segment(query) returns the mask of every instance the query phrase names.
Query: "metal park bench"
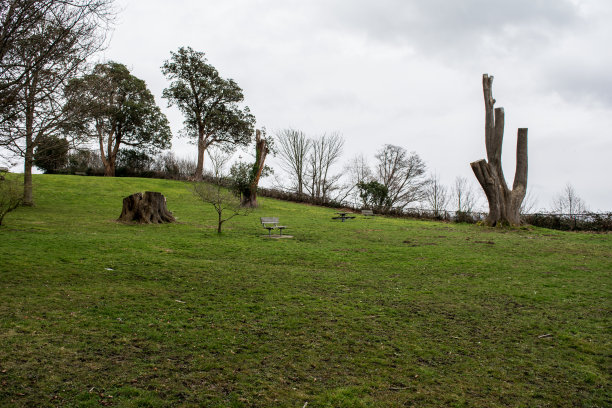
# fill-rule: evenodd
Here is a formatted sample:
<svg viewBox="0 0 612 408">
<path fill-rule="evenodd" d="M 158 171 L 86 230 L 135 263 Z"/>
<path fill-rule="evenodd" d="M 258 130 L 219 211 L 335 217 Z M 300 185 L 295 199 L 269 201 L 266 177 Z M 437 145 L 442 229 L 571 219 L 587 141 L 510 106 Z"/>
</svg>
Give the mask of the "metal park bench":
<svg viewBox="0 0 612 408">
<path fill-rule="evenodd" d="M 260 217 L 260 220 L 262 224 L 263 228 L 267 229 L 269 232 L 269 236 L 271 236 L 271 231 L 278 228 L 280 236 L 282 236 L 282 234 L 283 230 L 287 228 L 286 226 L 279 225 L 279 218 L 277 217 Z"/>
</svg>

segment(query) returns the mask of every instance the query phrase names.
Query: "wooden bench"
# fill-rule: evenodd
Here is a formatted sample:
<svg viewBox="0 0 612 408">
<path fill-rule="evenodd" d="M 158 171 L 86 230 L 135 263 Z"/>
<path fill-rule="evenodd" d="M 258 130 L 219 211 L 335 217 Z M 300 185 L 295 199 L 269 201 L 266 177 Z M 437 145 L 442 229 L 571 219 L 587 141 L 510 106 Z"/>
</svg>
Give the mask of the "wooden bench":
<svg viewBox="0 0 612 408">
<path fill-rule="evenodd" d="M 361 214 L 366 217 L 373 216 L 377 215 L 375 214 L 374 214 L 372 210 L 368 209 L 363 209 L 362 211 L 361 209 Z"/>
<path fill-rule="evenodd" d="M 269 236 L 271 236 L 271 232 L 274 228 L 279 230 L 280 237 L 282 234 L 283 230 L 287 228 L 286 226 L 279 225 L 279 218 L 277 217 L 260 217 L 260 220 L 262 224 L 263 228 L 267 229 L 269 232 Z"/>
</svg>

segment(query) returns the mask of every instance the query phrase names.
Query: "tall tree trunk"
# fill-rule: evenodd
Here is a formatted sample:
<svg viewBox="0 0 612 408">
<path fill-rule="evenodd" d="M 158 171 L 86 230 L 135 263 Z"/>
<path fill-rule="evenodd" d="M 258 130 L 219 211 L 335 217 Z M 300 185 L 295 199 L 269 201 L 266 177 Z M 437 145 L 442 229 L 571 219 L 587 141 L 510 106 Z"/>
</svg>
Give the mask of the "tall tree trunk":
<svg viewBox="0 0 612 408">
<path fill-rule="evenodd" d="M 197 164 L 194 176 L 195 181 L 202 181 L 203 177 L 203 170 L 204 154 L 206 147 L 203 130 L 200 130 L 198 140 L 198 153 Z"/>
<path fill-rule="evenodd" d="M 26 142 L 24 158 L 24 186 L 23 205 L 28 206 L 34 206 L 33 197 L 33 188 L 32 171 L 34 156 L 34 105 L 33 92 L 30 88 L 26 102 L 25 133 L 25 140 Z"/>
<path fill-rule="evenodd" d="M 31 137 L 27 137 L 26 146 L 24 161 L 24 186 L 23 205 L 28 206 L 34 206 L 33 197 L 33 182 L 32 178 L 33 156 L 33 148 L 31 138 Z"/>
<path fill-rule="evenodd" d="M 261 137 L 261 134 L 260 130 L 256 130 L 256 149 L 255 162 L 253 166 L 250 185 L 249 186 L 249 194 L 243 197 L 242 206 L 257 207 L 257 190 L 259 181 L 263 170 L 266 157 L 269 151 L 267 144 L 266 139 Z"/>
<path fill-rule="evenodd" d="M 105 172 L 104 176 L 107 177 L 114 177 L 115 175 L 115 165 L 114 160 L 107 160 L 107 161 L 105 164 Z"/>
<path fill-rule="evenodd" d="M 520 207 L 526 193 L 528 161 L 527 152 L 527 128 L 519 128 L 517 138 L 516 170 L 512 191 L 508 188 L 503 173 L 501 161 L 502 146 L 504 129 L 504 108 L 494 108 L 495 100 L 492 96 L 492 86 L 493 76 L 483 74 L 483 90 L 485 105 L 485 141 L 488 163 L 484 158 L 470 164 L 477 179 L 485 192 L 489 205 L 489 213 L 485 223 L 490 226 L 503 225 L 521 225 Z"/>
</svg>

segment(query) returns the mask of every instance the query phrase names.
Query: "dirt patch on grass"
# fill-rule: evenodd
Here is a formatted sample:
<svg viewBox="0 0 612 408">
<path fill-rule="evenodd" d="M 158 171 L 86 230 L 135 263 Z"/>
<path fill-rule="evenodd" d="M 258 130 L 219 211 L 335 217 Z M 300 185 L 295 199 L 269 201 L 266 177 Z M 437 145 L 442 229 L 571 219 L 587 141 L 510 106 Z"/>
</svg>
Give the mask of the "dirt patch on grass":
<svg viewBox="0 0 612 408">
<path fill-rule="evenodd" d="M 418 242 L 411 239 L 407 239 L 402 242 L 405 244 L 406 244 L 411 247 L 427 246 L 438 245 L 437 243 L 431 242 Z"/>
</svg>

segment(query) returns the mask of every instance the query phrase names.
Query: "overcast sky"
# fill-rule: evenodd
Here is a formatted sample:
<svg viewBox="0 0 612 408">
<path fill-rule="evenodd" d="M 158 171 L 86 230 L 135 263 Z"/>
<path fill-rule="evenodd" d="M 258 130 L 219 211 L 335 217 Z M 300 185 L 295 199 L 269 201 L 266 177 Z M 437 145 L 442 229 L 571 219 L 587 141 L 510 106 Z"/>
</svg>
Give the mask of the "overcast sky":
<svg viewBox="0 0 612 408">
<path fill-rule="evenodd" d="M 418 153 L 443 182 L 450 185 L 456 176 L 465 176 L 477 185 L 468 163 L 486 157 L 484 141 L 484 108 L 481 79 L 484 72 L 495 76 L 493 91 L 497 107 L 505 107 L 506 123 L 503 163 L 509 185 L 514 177 L 516 134 L 518 127 L 529 127 L 529 188 L 538 201 L 538 208 L 549 208 L 553 197 L 570 182 L 592 210 L 612 210 L 612 23 L 612 1 L 608 0 L 349 0 L 173 0 L 118 0 L 120 11 L 110 45 L 102 57 L 126 64 L 133 74 L 145 80 L 171 122 L 174 135 L 173 149 L 179 156 L 195 158 L 195 147 L 178 137 L 183 117 L 160 96 L 167 83 L 159 68 L 181 45 L 203 52 L 224 78 L 233 78 L 244 89 L 245 101 L 257 118 L 257 125 L 272 131 L 293 126 L 313 136 L 337 130 L 346 140 L 343 162 L 362 152 L 374 163 L 374 153 L 385 144 L 396 144 Z"/>
</svg>

